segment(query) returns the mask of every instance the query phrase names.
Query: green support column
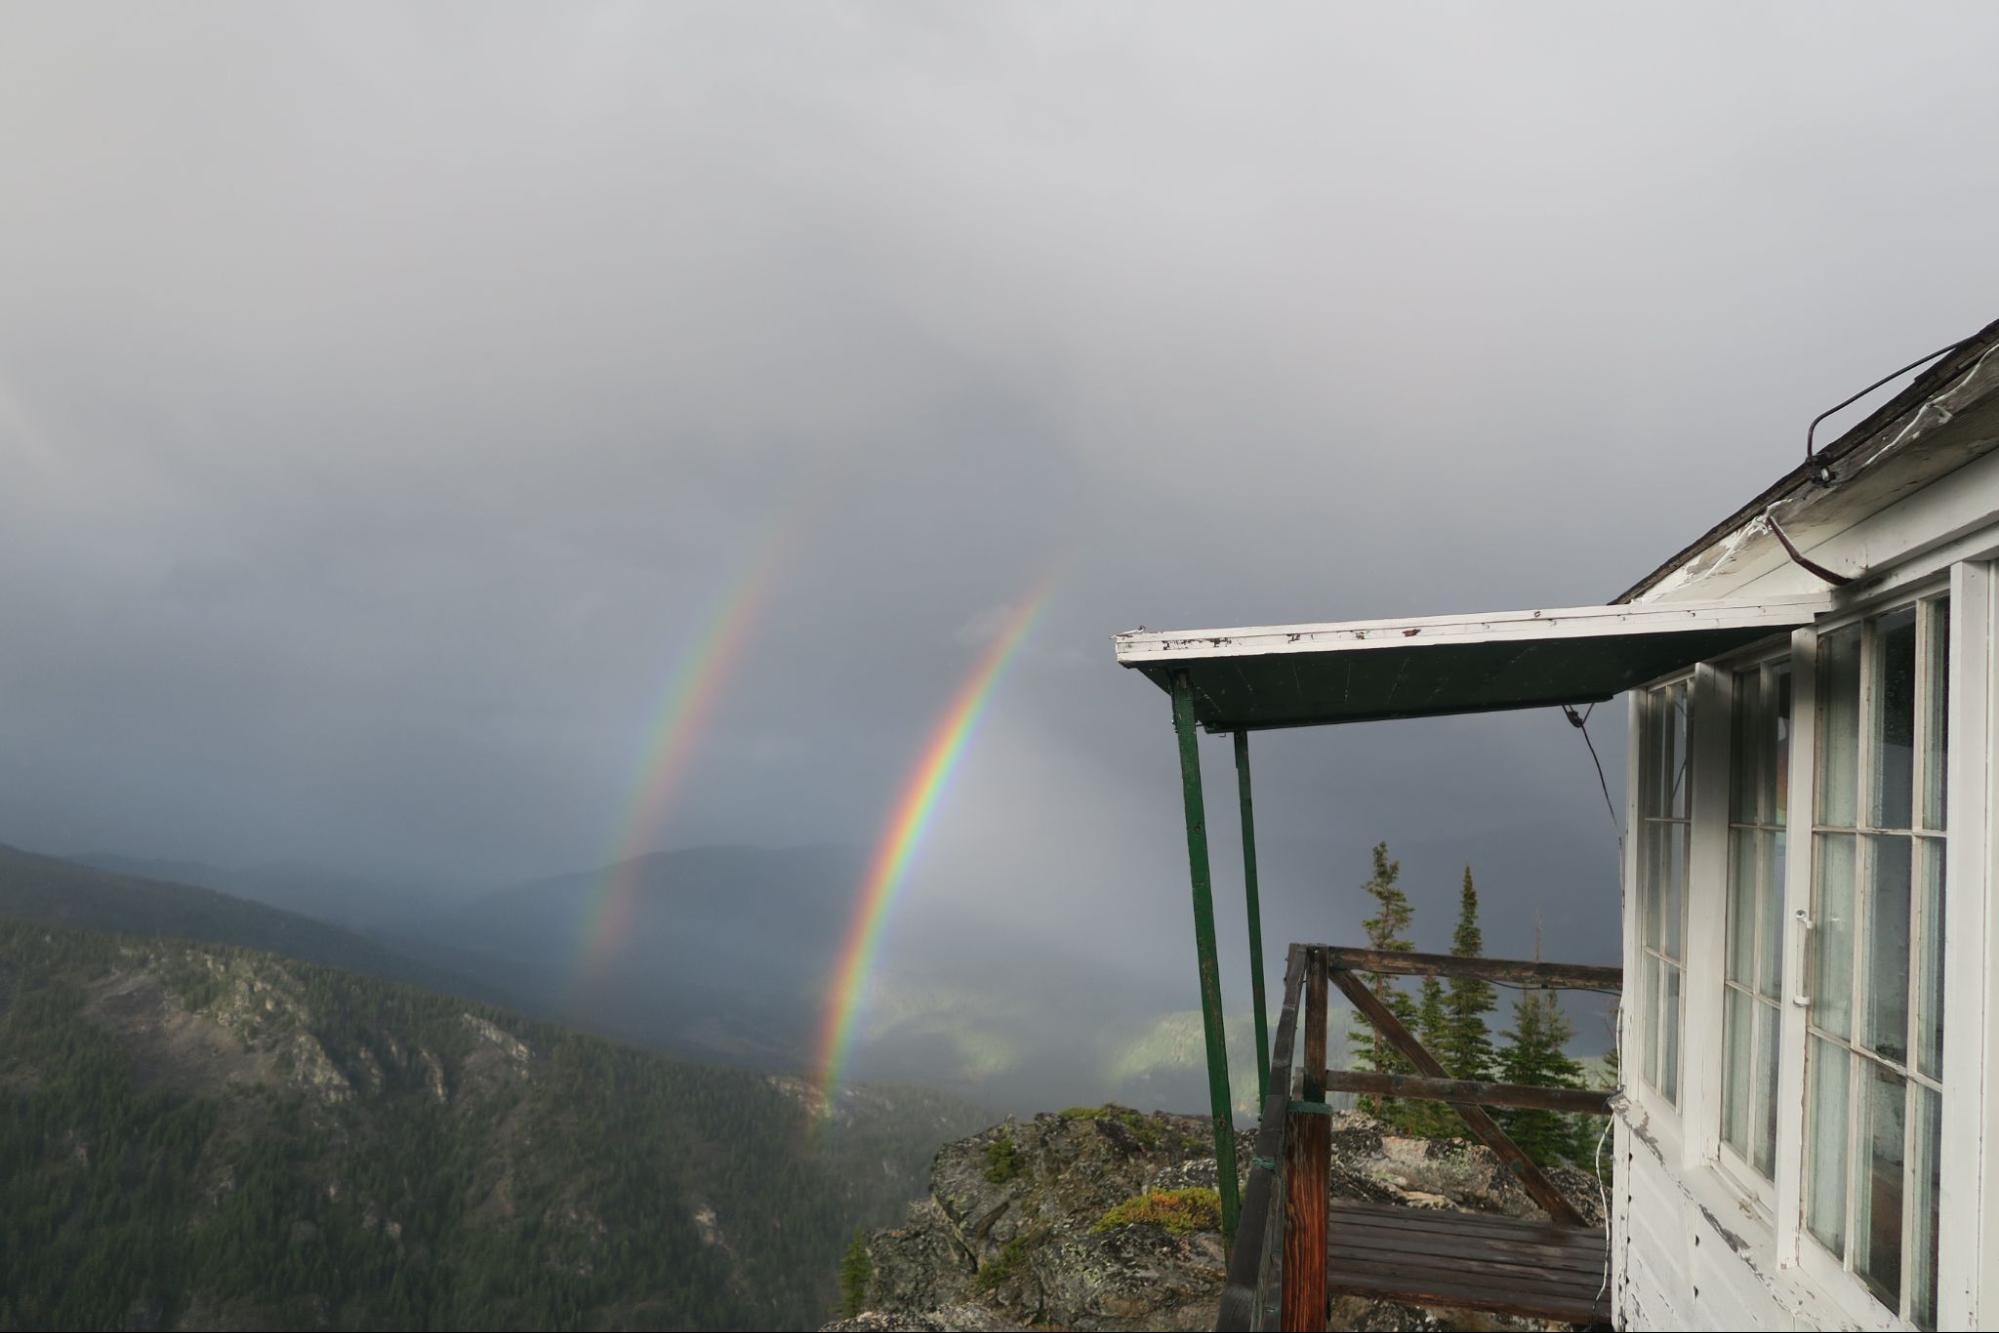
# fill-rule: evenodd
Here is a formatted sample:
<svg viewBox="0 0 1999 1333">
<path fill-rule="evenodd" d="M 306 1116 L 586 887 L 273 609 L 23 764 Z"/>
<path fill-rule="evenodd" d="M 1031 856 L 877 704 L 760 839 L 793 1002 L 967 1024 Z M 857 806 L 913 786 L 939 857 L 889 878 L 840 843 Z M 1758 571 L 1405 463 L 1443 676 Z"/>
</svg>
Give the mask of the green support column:
<svg viewBox="0 0 1999 1333">
<path fill-rule="evenodd" d="M 1252 799 L 1251 773 L 1246 731 L 1233 732 L 1235 762 L 1238 779 L 1245 892 L 1260 1106 L 1269 1097 L 1269 1041 L 1267 1029 L 1266 998 Z"/>
<path fill-rule="evenodd" d="M 1218 1167 L 1218 1180 L 1224 1237 L 1232 1244 L 1237 1225 L 1239 1206 L 1232 1107 L 1212 899 L 1211 878 L 1191 681 L 1183 670 L 1173 674 L 1172 702 L 1180 757 L 1206 1053 Z"/>
</svg>

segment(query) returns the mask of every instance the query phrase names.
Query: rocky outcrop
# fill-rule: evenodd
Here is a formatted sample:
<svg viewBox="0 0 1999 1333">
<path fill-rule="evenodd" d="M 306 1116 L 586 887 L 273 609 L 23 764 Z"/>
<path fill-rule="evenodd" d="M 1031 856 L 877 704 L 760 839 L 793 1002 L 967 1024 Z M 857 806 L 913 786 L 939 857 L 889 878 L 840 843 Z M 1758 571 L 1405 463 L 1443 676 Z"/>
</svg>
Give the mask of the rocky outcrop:
<svg viewBox="0 0 1999 1333">
<path fill-rule="evenodd" d="M 867 1276 L 859 1312 L 828 1330 L 1201 1329 L 1212 1327 L 1226 1266 L 1216 1200 L 1216 1172 L 1208 1120 L 1106 1106 L 1010 1120 L 941 1149 L 932 1167 L 929 1196 L 912 1206 L 902 1226 L 874 1233 L 865 1243 Z M 1335 1197 L 1476 1212 L 1534 1216 L 1534 1205 L 1487 1149 L 1464 1141 L 1402 1138 L 1361 1113 L 1333 1117 L 1332 1189 Z M 1377 1329 L 1533 1327 L 1499 1319 L 1348 1300 L 1335 1311 L 1336 1326 Z M 1592 1220 L 1601 1214 L 1596 1180 L 1581 1171 L 1557 1170 L 1555 1179 Z M 1250 1135 L 1238 1138 L 1238 1162 L 1248 1163 Z"/>
</svg>

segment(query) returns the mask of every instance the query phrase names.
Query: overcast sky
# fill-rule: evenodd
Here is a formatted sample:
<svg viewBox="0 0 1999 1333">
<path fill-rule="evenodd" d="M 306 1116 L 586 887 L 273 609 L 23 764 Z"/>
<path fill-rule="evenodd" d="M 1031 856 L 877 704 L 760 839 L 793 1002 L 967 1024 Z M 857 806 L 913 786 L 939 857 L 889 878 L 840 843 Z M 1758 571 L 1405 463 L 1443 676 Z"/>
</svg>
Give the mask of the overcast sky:
<svg viewBox="0 0 1999 1333">
<path fill-rule="evenodd" d="M 1999 11 L 1981 7 L 1466 7 L 501 5 L 7 6 L 0 25 L 0 839 L 38 848 L 233 861 L 285 858 L 434 879 L 518 880 L 611 858 L 662 689 L 716 601 L 776 524 L 792 550 L 659 843 L 867 841 L 996 614 L 1058 567 L 1050 607 L 1003 685 L 910 880 L 913 900 L 966 902 L 1184 963 L 1186 876 L 1166 698 L 1111 662 L 1112 631 L 1576 604 L 1614 595 L 1798 460 L 1806 420 L 1876 375 L 1984 324 L 1995 310 Z M 1259 739 L 1261 809 L 1281 932 L 1351 937 L 1370 842 L 1410 847 L 1427 895 L 1455 890 L 1454 863 L 1492 841 L 1494 932 L 1516 947 L 1540 911 L 1553 957 L 1614 955 L 1615 853 L 1588 757 L 1558 716 L 1541 713 Z M 1227 747 L 1209 743 L 1218 832 L 1229 833 Z M 1617 764 L 1622 712 L 1593 727 Z"/>
</svg>

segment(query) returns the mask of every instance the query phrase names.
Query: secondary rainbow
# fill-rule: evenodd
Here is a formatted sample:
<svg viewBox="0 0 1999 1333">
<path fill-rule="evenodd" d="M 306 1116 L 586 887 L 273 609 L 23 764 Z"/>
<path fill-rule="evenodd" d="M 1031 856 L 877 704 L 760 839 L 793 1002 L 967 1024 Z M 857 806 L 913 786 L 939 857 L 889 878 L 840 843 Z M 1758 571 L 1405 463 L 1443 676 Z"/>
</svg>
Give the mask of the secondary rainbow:
<svg viewBox="0 0 1999 1333">
<path fill-rule="evenodd" d="M 771 589 L 785 542 L 774 536 L 762 542 L 755 555 L 718 602 L 699 635 L 677 661 L 662 693 L 642 754 L 630 807 L 622 824 L 615 855 L 586 912 L 579 949 L 579 969 L 586 974 L 613 954 L 633 923 L 637 888 L 634 863 L 653 848 L 701 741 L 712 722 L 727 683 L 740 660 Z"/>
<path fill-rule="evenodd" d="M 1048 594 L 1043 587 L 1012 613 L 982 655 L 928 739 L 919 761 L 901 791 L 871 861 L 838 960 L 822 1018 L 818 1067 L 824 1107 L 830 1112 L 849 1051 L 855 1025 L 885 923 L 915 853 L 931 823 L 940 798 L 982 716 L 997 683 L 1038 616 Z"/>
</svg>

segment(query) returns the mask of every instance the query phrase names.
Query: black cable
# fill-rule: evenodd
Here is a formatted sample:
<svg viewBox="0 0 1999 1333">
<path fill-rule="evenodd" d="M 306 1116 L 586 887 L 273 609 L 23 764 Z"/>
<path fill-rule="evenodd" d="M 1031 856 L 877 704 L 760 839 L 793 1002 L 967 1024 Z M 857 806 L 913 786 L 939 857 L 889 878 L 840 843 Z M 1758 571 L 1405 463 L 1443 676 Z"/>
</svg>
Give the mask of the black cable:
<svg viewBox="0 0 1999 1333">
<path fill-rule="evenodd" d="M 1829 416 L 1900 376 L 1959 348 L 1972 341 L 1978 335 L 1971 335 L 1923 356 L 1881 378 L 1814 417 L 1808 427 L 1806 446 L 1806 461 L 1809 465 L 1814 459 L 1814 437 L 1816 426 Z M 1830 485 L 1831 478 L 1828 470 L 1821 468 L 1814 475 L 1813 480 L 1820 485 Z"/>
<path fill-rule="evenodd" d="M 1562 710 L 1571 725 L 1581 732 L 1597 775 L 1613 830 L 1621 845 L 1623 833 L 1618 820 L 1614 803 L 1608 790 L 1607 779 L 1587 728 L 1588 714 L 1579 715 L 1571 705 L 1561 705 Z M 1594 704 L 1590 704 L 1589 712 L 1593 712 Z"/>
</svg>

